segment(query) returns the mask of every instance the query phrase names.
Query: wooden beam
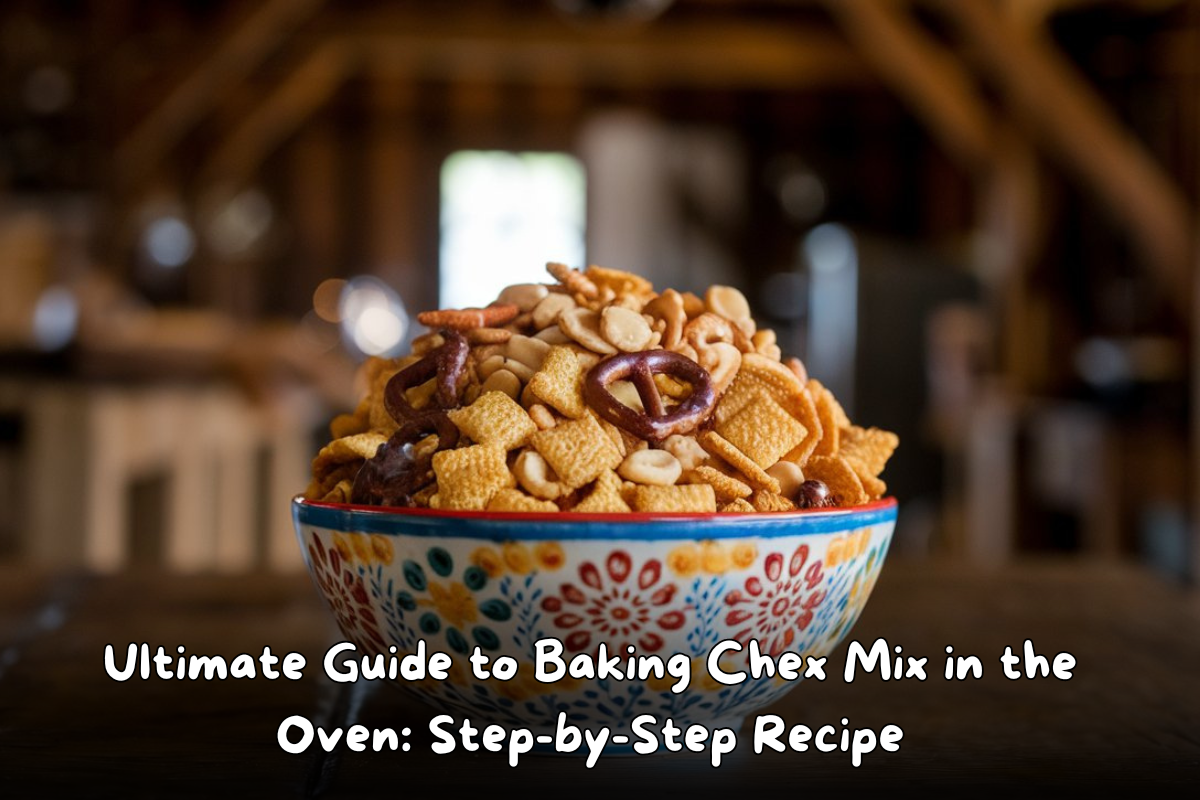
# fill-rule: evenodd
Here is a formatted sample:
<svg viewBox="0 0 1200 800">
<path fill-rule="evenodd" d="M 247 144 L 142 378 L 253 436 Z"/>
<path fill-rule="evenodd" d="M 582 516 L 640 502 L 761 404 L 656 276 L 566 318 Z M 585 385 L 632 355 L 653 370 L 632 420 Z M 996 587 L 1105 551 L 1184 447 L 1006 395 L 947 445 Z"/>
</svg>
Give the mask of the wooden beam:
<svg viewBox="0 0 1200 800">
<path fill-rule="evenodd" d="M 980 64 L 996 82 L 1011 107 L 1045 149 L 1071 169 L 1105 202 L 1115 219 L 1125 227 L 1159 281 L 1164 296 L 1182 320 L 1191 316 L 1193 253 L 1193 216 L 1186 197 L 1141 143 L 1127 131 L 1095 91 L 1044 37 L 1023 34 L 990 3 L 937 0 L 937 4 L 955 24 Z"/>
<path fill-rule="evenodd" d="M 1035 30 L 1040 28 L 1053 17 L 1060 14 L 1101 5 L 1117 5 L 1109 0 L 1001 0 L 1004 12 L 1010 19 L 1029 30 Z M 1147 13 L 1158 13 L 1188 0 L 1123 0 L 1120 4 L 1123 9 L 1141 11 Z"/>
<path fill-rule="evenodd" d="M 503 80 L 528 85 L 560 85 L 570 83 L 631 88 L 646 86 L 767 89 L 790 89 L 817 86 L 875 84 L 874 78 L 859 54 L 825 30 L 760 25 L 717 24 L 657 25 L 644 29 L 591 32 L 542 23 L 510 23 L 480 27 L 434 25 L 405 30 L 399 26 L 355 27 L 366 51 L 379 70 L 446 80 Z"/>
<path fill-rule="evenodd" d="M 339 89 L 351 72 L 355 62 L 354 53 L 349 43 L 340 39 L 330 39 L 314 50 L 267 95 L 252 113 L 225 138 L 201 170 L 200 186 L 223 184 L 236 187 L 250 179 L 261 162 L 283 141 L 293 133 Z"/>
<path fill-rule="evenodd" d="M 978 96 L 969 76 L 959 60 L 934 41 L 901 5 L 875 0 L 826 0 L 826 4 L 850 41 L 875 68 L 881 80 L 895 90 L 915 111 L 951 155 L 972 173 L 981 174 L 991 167 L 994 153 L 992 138 L 993 122 L 985 104 Z"/>
<path fill-rule="evenodd" d="M 587 34 L 543 24 L 513 23 L 457 32 L 443 25 L 426 26 L 408 33 L 382 31 L 364 34 L 362 25 L 332 30 L 307 43 L 311 53 L 272 89 L 251 115 L 226 136 L 202 170 L 200 185 L 218 183 L 239 184 L 249 179 L 261 160 L 329 99 L 350 76 L 364 67 L 377 79 L 491 82 L 498 80 L 535 86 L 656 86 L 766 88 L 797 88 L 834 83 L 871 84 L 875 81 L 863 61 L 845 44 L 826 34 L 812 31 L 786 31 L 758 26 L 688 25 L 667 35 L 638 32 Z"/>
<path fill-rule="evenodd" d="M 226 88 L 247 78 L 277 47 L 290 33 L 319 9 L 323 0 L 265 0 L 230 33 L 219 38 L 210 56 L 199 64 L 118 144 L 114 156 L 114 178 L 119 188 L 127 189 L 149 174 L 169 152 L 210 110 L 221 97 Z"/>
</svg>

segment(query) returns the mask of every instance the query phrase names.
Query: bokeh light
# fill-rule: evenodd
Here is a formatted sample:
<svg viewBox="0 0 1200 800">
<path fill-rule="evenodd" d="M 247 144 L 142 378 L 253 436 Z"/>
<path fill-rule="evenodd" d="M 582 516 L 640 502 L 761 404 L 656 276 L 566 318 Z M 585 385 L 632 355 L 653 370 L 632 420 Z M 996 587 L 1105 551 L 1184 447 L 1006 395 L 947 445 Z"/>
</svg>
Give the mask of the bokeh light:
<svg viewBox="0 0 1200 800">
<path fill-rule="evenodd" d="M 403 302 L 397 293 L 378 279 L 366 275 L 347 280 L 340 295 L 339 312 L 343 340 L 353 351 L 366 356 L 392 356 L 399 353 L 409 326 L 409 317 Z"/>
</svg>

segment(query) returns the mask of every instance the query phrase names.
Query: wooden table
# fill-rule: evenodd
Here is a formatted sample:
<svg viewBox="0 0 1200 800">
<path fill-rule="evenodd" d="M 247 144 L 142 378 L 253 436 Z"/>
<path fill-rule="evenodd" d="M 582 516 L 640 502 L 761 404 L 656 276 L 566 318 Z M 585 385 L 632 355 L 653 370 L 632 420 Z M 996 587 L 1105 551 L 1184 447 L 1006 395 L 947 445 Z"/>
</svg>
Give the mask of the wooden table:
<svg viewBox="0 0 1200 800">
<path fill-rule="evenodd" d="M 157 572 L 103 577 L 0 570 L 0 783 L 6 795 L 154 795 L 355 796 L 374 789 L 411 797 L 481 796 L 509 786 L 568 793 L 590 788 L 705 796 L 750 790 L 856 789 L 922 785 L 937 788 L 1084 786 L 1095 789 L 1179 788 L 1200 778 L 1200 596 L 1131 567 L 1037 562 L 984 573 L 955 565 L 889 562 L 852 637 L 867 643 L 882 635 L 914 656 L 930 656 L 930 679 L 884 682 L 871 675 L 847 685 L 839 675 L 846 644 L 831 657 L 828 681 L 805 681 L 771 710 L 792 724 L 869 726 L 900 725 L 904 732 L 899 753 L 870 752 L 857 770 L 846 753 L 752 753 L 750 726 L 742 729 L 737 750 L 715 771 L 704 753 L 602 758 L 590 771 L 580 756 L 526 756 L 514 770 L 501 754 L 432 754 L 427 726 L 433 713 L 400 692 L 371 683 L 335 684 L 324 675 L 319 663 L 336 634 L 306 575 L 183 578 Z M 196 653 L 302 652 L 309 661 L 302 680 L 112 681 L 103 670 L 103 645 L 143 641 Z M 284 752 L 276 743 L 277 726 L 292 714 L 303 714 L 322 726 L 412 727 L 411 752 Z M 1078 660 L 1071 681 L 1005 679 L 998 658 L 1007 644 L 1018 648 L 1028 637 L 1044 655 L 1068 650 Z M 984 659 L 984 679 L 960 682 L 941 679 L 944 646 Z"/>
</svg>

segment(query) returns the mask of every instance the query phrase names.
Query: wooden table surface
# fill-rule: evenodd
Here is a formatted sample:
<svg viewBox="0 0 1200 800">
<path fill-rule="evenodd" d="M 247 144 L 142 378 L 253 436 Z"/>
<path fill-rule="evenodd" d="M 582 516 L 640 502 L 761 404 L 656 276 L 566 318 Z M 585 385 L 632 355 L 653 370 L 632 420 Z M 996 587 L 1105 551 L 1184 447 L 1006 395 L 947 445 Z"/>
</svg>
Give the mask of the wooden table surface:
<svg viewBox="0 0 1200 800">
<path fill-rule="evenodd" d="M 579 756 L 528 756 L 514 769 L 501 754 L 431 753 L 428 720 L 436 713 L 375 682 L 333 684 L 320 669 L 320 659 L 335 639 L 335 628 L 306 575 L 227 578 L 138 573 L 107 577 L 0 570 L 0 794 L 11 796 L 78 794 L 85 796 L 357 796 L 373 790 L 413 797 L 478 796 L 504 787 L 575 791 L 585 788 L 722 795 L 741 790 L 871 789 L 895 786 L 1124 789 L 1179 788 L 1200 778 L 1200 596 L 1133 567 L 1034 562 L 988 572 L 950 565 L 889 562 L 852 637 L 868 644 L 881 635 L 914 656 L 930 656 L 930 679 L 884 682 L 872 675 L 847 685 L 839 675 L 847 644 L 832 654 L 828 681 L 803 681 L 774 708 L 789 724 L 836 725 L 846 716 L 854 728 L 897 724 L 905 731 L 898 753 L 871 752 L 857 770 L 846 753 L 752 753 L 750 726 L 741 729 L 738 748 L 718 770 L 709 766 L 706 753 L 603 758 L 590 770 Z M 303 652 L 308 661 L 302 680 L 112 681 L 103 670 L 104 644 L 125 648 L 132 641 L 202 654 Z M 411 752 L 285 752 L 275 743 L 278 724 L 297 713 L 323 726 L 412 727 Z M 1067 650 L 1078 660 L 1071 680 L 1007 680 L 998 655 L 1029 638 L 1043 655 Z M 959 682 L 941 679 L 945 645 L 984 659 L 984 679 Z"/>
</svg>

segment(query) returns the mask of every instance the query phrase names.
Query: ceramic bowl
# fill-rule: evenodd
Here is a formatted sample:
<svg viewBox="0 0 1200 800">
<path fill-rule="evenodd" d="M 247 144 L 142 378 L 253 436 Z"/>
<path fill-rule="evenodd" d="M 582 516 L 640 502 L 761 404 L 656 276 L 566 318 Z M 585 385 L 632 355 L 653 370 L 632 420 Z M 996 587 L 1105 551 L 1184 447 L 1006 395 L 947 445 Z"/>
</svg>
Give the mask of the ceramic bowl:
<svg viewBox="0 0 1200 800">
<path fill-rule="evenodd" d="M 858 618 L 880 572 L 896 521 L 897 503 L 889 499 L 859 507 L 762 514 L 511 514 L 370 508 L 295 500 L 293 505 L 296 530 L 308 568 L 346 638 L 362 653 L 413 653 L 422 639 L 427 650 L 448 653 L 454 662 L 448 680 L 397 681 L 438 710 L 473 720 L 552 732 L 562 710 L 576 726 L 621 729 L 641 713 L 686 724 L 737 726 L 746 715 L 777 700 L 799 681 L 751 678 L 732 686 L 716 682 L 706 667 L 707 655 L 717 643 L 732 639 L 747 646 L 727 655 L 726 665 L 743 658 L 753 638 L 766 654 L 826 655 L 842 640 Z M 534 678 L 535 642 L 550 638 L 562 642 L 564 663 L 577 654 L 594 654 L 604 642 L 612 655 L 660 655 L 664 662 L 677 653 L 690 659 L 691 679 L 685 692 L 671 692 L 675 678 L 636 680 L 572 678 L 543 683 Z M 506 681 L 474 678 L 468 657 L 477 647 L 491 659 L 508 654 L 520 665 L 516 676 Z"/>
</svg>

